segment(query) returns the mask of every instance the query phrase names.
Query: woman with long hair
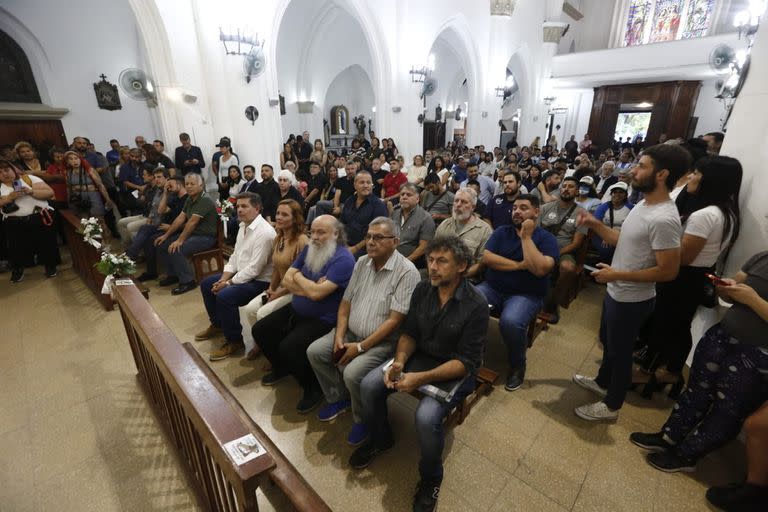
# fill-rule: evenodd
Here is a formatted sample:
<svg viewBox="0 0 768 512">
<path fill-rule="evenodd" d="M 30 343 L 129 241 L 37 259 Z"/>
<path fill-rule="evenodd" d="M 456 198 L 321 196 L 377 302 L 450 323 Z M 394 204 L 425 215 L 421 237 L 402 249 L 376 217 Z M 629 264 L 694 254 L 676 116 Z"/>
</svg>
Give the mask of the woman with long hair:
<svg viewBox="0 0 768 512">
<path fill-rule="evenodd" d="M 15 144 L 14 149 L 19 159 L 18 162 L 18 166 L 21 170 L 45 180 L 45 172 L 41 161 L 38 157 L 37 151 L 35 149 L 29 142 L 21 141 Z"/>
<path fill-rule="evenodd" d="M 681 266 L 677 278 L 672 281 L 658 284 L 655 309 L 651 321 L 648 343 L 640 370 L 635 371 L 633 383 L 646 383 L 644 393 L 647 397 L 655 390 L 667 385 L 672 385 L 670 396 L 677 397 L 684 383 L 682 370 L 692 346 L 690 327 L 697 308 L 706 300 L 705 292 L 710 285 L 706 274 L 715 272 L 715 266 L 721 254 L 727 253 L 739 235 L 740 227 L 740 213 L 738 201 L 743 171 L 739 160 L 724 156 L 708 156 L 697 161 L 688 183 L 678 196 L 676 202 L 684 230 L 681 246 Z"/>
<path fill-rule="evenodd" d="M 312 152 L 310 156 L 310 163 L 314 163 L 318 164 L 322 169 L 326 165 L 327 159 L 327 155 L 324 148 L 322 139 L 316 139 L 314 142 L 314 147 Z"/>
<path fill-rule="evenodd" d="M 275 217 L 275 228 L 277 235 L 273 243 L 272 256 L 273 272 L 271 281 L 268 289 L 245 306 L 240 308 L 241 324 L 243 328 L 243 339 L 252 344 L 253 340 L 251 329 L 254 324 L 271 313 L 289 304 L 293 298 L 288 290 L 282 286 L 282 279 L 290 266 L 309 241 L 307 236 L 304 222 L 303 209 L 299 203 L 290 199 L 278 202 Z M 257 344 L 246 354 L 249 360 L 256 359 L 261 352 Z"/>
<path fill-rule="evenodd" d="M 299 165 L 298 158 L 291 143 L 287 142 L 284 145 L 283 150 L 280 154 L 280 161 L 281 169 L 286 169 L 286 162 L 290 161 L 294 162 L 297 169 Z"/>
<path fill-rule="evenodd" d="M 236 165 L 230 165 L 227 171 L 227 175 L 224 177 L 219 185 L 220 200 L 224 201 L 228 200 L 234 202 L 234 198 L 239 194 L 239 190 L 243 182 L 242 174 L 240 168 Z"/>
<path fill-rule="evenodd" d="M 109 232 L 104 221 L 107 206 L 116 211 L 116 206 L 110 197 L 97 172 L 91 167 L 84 164 L 77 152 L 68 150 L 64 155 L 64 161 L 67 172 L 67 184 L 69 205 L 79 217 L 96 217 L 100 222 L 105 234 Z"/>
</svg>

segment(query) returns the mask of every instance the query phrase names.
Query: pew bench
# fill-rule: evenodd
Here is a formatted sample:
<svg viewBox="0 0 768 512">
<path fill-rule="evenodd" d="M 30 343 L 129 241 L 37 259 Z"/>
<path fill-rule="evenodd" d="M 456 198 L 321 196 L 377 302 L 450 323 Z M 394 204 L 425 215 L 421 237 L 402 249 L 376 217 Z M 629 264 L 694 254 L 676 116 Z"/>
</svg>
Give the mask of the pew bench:
<svg viewBox="0 0 768 512">
<path fill-rule="evenodd" d="M 194 270 L 196 282 L 199 284 L 202 280 L 211 275 L 222 273 L 224 266 L 224 238 L 223 223 L 221 220 L 217 225 L 216 245 L 210 249 L 193 254 L 191 259 Z"/>
</svg>

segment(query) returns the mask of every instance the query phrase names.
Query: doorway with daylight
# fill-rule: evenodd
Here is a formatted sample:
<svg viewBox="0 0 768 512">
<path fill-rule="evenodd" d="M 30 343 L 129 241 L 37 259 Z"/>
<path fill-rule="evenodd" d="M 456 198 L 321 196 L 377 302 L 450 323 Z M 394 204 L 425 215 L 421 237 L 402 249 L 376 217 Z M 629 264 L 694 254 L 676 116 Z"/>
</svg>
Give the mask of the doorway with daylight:
<svg viewBox="0 0 768 512">
<path fill-rule="evenodd" d="M 646 138 L 651 119 L 651 112 L 624 111 L 619 112 L 615 130 L 614 139 L 621 142 L 626 141 L 628 137 L 631 142 L 635 142 L 639 137 Z"/>
</svg>

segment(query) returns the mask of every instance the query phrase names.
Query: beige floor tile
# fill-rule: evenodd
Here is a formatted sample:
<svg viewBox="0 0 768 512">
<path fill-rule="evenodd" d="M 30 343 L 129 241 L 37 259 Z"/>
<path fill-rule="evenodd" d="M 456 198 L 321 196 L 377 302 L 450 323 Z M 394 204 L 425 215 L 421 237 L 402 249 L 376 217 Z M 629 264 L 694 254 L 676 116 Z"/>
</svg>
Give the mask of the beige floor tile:
<svg viewBox="0 0 768 512">
<path fill-rule="evenodd" d="M 452 454 L 445 467 L 445 473 L 443 485 L 480 510 L 488 510 L 493 504 L 511 476 L 506 469 L 495 464 L 469 447 L 462 446 Z"/>
<path fill-rule="evenodd" d="M 31 451 L 32 442 L 30 434 L 26 426 L 0 435 L 0 504 L 14 495 L 21 495 L 33 490 L 35 481 L 33 475 L 33 455 Z"/>
<path fill-rule="evenodd" d="M 37 491 L 32 490 L 12 495 L 2 496 L 0 494 L 0 512 L 45 512 L 41 507 Z"/>
<path fill-rule="evenodd" d="M 565 508 L 536 490 L 524 482 L 514 477 L 508 480 L 507 484 L 498 497 L 490 512 L 526 512 L 530 511 L 545 512 L 565 512 L 570 509 Z"/>
</svg>

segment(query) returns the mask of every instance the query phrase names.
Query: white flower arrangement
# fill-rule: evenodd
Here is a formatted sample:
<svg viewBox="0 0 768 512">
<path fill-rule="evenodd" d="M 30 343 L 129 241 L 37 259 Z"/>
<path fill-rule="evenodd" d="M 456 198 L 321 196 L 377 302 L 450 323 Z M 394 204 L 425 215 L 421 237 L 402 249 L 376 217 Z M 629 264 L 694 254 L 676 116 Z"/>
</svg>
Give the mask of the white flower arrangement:
<svg viewBox="0 0 768 512">
<path fill-rule="evenodd" d="M 107 276 L 118 275 L 125 276 L 133 274 L 136 271 L 135 262 L 124 253 L 117 255 L 115 255 L 105 250 L 102 254 L 99 262 L 95 266 L 99 272 Z"/>
<path fill-rule="evenodd" d="M 81 231 L 85 242 L 97 249 L 101 249 L 102 245 L 100 241 L 103 237 L 103 233 L 101 225 L 98 219 L 94 217 L 81 220 Z"/>
<path fill-rule="evenodd" d="M 224 217 L 228 218 L 232 217 L 236 213 L 234 204 L 227 200 L 223 201 L 217 199 L 216 204 L 217 212 L 219 213 L 220 217 L 224 218 Z"/>
</svg>

